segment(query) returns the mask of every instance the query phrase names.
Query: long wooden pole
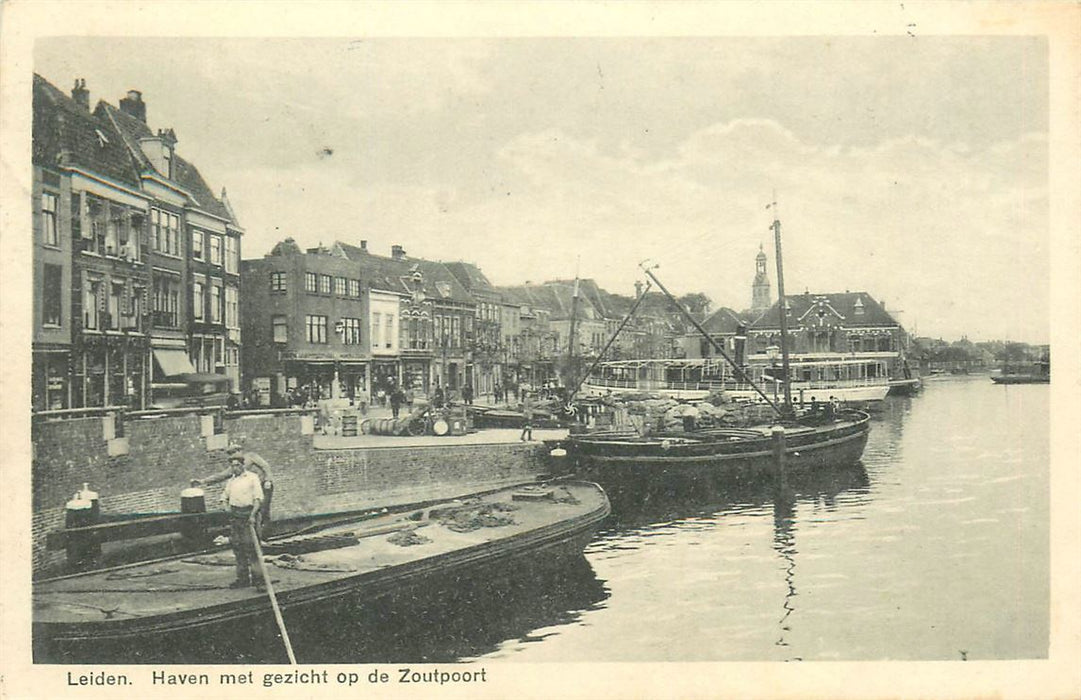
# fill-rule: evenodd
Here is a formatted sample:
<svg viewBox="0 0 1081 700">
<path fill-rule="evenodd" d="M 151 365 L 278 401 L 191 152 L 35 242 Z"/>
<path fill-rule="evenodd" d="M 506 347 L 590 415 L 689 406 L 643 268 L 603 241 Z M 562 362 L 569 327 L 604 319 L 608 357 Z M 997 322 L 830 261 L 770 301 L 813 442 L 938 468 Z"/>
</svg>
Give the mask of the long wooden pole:
<svg viewBox="0 0 1081 700">
<path fill-rule="evenodd" d="M 778 278 L 779 312 L 781 340 L 782 365 L 785 406 L 785 412 L 791 414 L 792 410 L 791 384 L 790 377 L 790 365 L 787 330 L 787 301 L 784 288 L 782 253 L 781 242 L 781 225 L 777 211 L 776 196 L 774 196 L 773 208 L 775 217 L 771 226 L 775 235 L 775 252 Z"/>
<path fill-rule="evenodd" d="M 291 665 L 298 665 L 292 648 L 291 643 L 280 609 L 272 583 L 263 558 L 263 553 L 257 532 L 254 523 L 249 522 L 249 532 L 252 537 L 260 570 L 279 630 Z"/>
<path fill-rule="evenodd" d="M 693 316 L 667 289 L 654 274 L 651 269 L 641 265 L 642 269 L 694 327 L 733 368 L 737 376 L 746 381 L 765 402 L 779 415 L 783 416 L 783 412 L 775 404 L 753 381 L 744 369 L 735 363 L 728 355 L 723 348 L 701 325 Z"/>
</svg>

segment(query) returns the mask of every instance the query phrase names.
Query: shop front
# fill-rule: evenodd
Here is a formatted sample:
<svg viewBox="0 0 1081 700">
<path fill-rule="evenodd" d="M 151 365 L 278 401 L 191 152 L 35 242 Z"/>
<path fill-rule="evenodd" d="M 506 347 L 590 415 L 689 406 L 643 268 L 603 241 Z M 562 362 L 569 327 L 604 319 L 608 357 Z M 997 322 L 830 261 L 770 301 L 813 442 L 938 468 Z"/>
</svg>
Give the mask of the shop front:
<svg viewBox="0 0 1081 700">
<path fill-rule="evenodd" d="M 426 358 L 424 359 L 402 359 L 402 386 L 403 390 L 412 390 L 415 392 L 428 393 L 430 389 L 431 378 L 430 375 L 430 360 Z"/>
<path fill-rule="evenodd" d="M 401 366 L 398 360 L 372 360 L 371 402 L 375 405 L 386 405 L 393 388 L 399 384 Z"/>
<path fill-rule="evenodd" d="M 32 403 L 34 411 L 63 409 L 71 407 L 70 384 L 71 354 L 68 348 L 35 349 L 33 355 L 32 382 Z"/>
</svg>

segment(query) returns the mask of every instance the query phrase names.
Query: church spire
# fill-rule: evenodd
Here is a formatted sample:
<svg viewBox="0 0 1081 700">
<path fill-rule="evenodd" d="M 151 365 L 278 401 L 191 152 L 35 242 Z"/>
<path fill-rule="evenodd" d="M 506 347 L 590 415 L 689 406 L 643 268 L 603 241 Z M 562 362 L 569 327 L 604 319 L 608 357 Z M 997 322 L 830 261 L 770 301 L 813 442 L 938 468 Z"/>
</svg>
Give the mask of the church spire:
<svg viewBox="0 0 1081 700">
<path fill-rule="evenodd" d="M 767 274 L 767 257 L 760 242 L 759 252 L 756 257 L 755 274 L 754 281 L 752 287 L 752 300 L 751 311 L 755 313 L 765 312 L 770 307 L 771 301 L 770 283 Z"/>
</svg>

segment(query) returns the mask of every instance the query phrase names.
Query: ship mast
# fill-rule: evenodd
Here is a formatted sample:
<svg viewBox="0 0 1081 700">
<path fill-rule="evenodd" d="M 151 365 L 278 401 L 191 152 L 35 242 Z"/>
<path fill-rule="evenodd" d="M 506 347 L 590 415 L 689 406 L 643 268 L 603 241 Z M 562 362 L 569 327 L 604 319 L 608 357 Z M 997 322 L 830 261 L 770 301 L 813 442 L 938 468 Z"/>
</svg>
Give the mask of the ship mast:
<svg viewBox="0 0 1081 700">
<path fill-rule="evenodd" d="M 774 218 L 771 228 L 774 232 L 778 287 L 780 328 L 781 337 L 780 344 L 781 348 L 784 394 L 784 412 L 790 416 L 793 412 L 790 379 L 790 367 L 787 325 L 787 302 L 784 287 L 781 235 L 781 225 L 777 209 L 776 192 L 774 192 L 774 201 L 766 208 L 773 208 Z"/>
</svg>

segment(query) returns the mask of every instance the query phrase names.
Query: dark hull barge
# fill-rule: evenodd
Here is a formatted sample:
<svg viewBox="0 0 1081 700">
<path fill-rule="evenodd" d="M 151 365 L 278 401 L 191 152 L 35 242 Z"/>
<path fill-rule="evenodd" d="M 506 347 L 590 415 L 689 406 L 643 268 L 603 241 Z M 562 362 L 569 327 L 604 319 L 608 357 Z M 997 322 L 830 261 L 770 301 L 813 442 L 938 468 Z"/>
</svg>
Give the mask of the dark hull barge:
<svg viewBox="0 0 1081 700">
<path fill-rule="evenodd" d="M 1011 374 L 1004 374 L 990 377 L 992 381 L 997 384 L 1047 384 L 1051 381 L 1049 375 Z"/>
<path fill-rule="evenodd" d="M 598 478 L 622 476 L 646 476 L 640 473 L 651 465 L 665 465 L 666 472 L 676 469 L 691 472 L 723 472 L 727 470 L 777 467 L 781 453 L 785 469 L 809 469 L 856 464 L 861 457 L 869 434 L 869 414 L 852 409 L 841 411 L 831 419 L 785 426 L 782 438 L 771 426 L 743 429 L 729 428 L 647 437 L 596 434 L 571 436 L 567 441 L 568 455 L 575 460 L 580 474 Z"/>
<path fill-rule="evenodd" d="M 304 616 L 324 603 L 359 596 L 367 604 L 393 598 L 395 592 L 434 581 L 454 581 L 484 567 L 577 559 L 611 509 L 606 495 L 596 483 L 561 481 L 548 484 L 529 484 L 431 506 L 405 514 L 391 514 L 359 523 L 342 523 L 304 535 L 298 535 L 264 545 L 264 561 L 286 623 L 304 625 Z M 254 588 L 230 589 L 235 574 L 233 554 L 228 548 L 34 582 L 33 589 L 33 630 L 35 651 L 60 658 L 63 650 L 109 643 L 141 644 L 145 639 L 157 644 L 191 632 L 256 619 L 264 621 L 272 615 L 267 593 Z"/>
</svg>

